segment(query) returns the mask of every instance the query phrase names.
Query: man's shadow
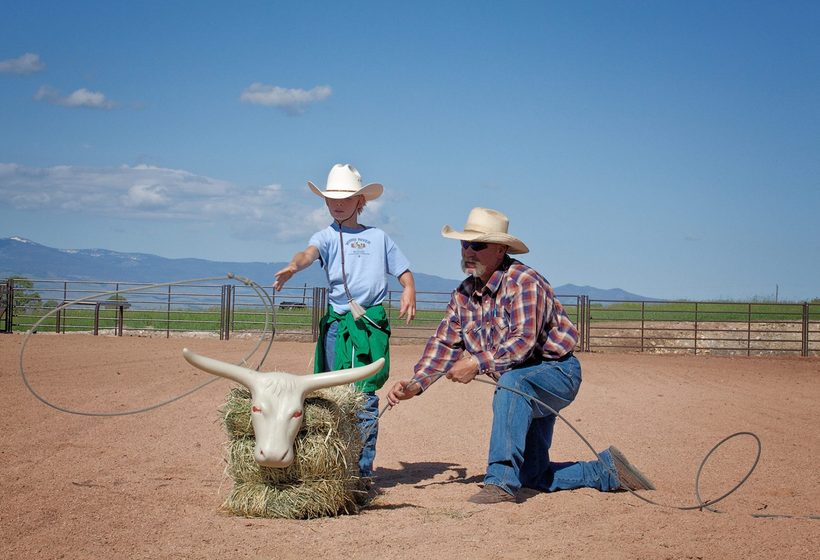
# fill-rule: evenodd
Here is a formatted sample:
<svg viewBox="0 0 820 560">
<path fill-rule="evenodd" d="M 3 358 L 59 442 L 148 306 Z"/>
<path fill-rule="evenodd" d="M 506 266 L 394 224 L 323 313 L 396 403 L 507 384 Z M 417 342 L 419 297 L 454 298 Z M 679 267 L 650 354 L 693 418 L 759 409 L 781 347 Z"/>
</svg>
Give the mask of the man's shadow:
<svg viewBox="0 0 820 560">
<path fill-rule="evenodd" d="M 482 483 L 485 475 L 474 475 L 470 477 L 466 477 L 466 468 L 459 465 L 450 463 L 434 462 L 409 463 L 400 461 L 400 469 L 390 469 L 379 467 L 375 470 L 376 485 L 381 489 L 391 488 L 400 485 L 411 485 L 415 488 L 420 489 L 438 485 L 453 484 L 466 484 L 470 485 Z M 539 490 L 528 488 L 521 488 L 517 497 L 520 504 L 540 494 Z M 442 480 L 432 480 L 438 476 L 449 472 L 449 476 Z M 409 504 L 394 505 L 392 508 L 405 507 Z"/>
<path fill-rule="evenodd" d="M 439 462 L 422 462 L 418 463 L 400 462 L 400 469 L 389 469 L 379 466 L 375 471 L 375 478 L 379 487 L 384 488 L 390 488 L 400 485 L 412 485 L 416 488 L 455 483 L 460 484 L 474 484 L 483 480 L 483 475 L 472 476 L 468 478 L 466 474 L 466 468 L 456 464 Z M 449 473 L 446 479 L 436 481 L 432 480 L 437 476 L 445 473 Z"/>
</svg>

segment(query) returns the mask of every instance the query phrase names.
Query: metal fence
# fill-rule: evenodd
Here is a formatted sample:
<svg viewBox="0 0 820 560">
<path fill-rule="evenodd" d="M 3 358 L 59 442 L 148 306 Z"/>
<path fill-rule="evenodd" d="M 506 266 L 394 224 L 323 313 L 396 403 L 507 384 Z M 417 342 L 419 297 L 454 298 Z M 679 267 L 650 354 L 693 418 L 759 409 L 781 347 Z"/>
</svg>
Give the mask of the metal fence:
<svg viewBox="0 0 820 560">
<path fill-rule="evenodd" d="M 820 303 L 722 302 L 659 301 L 643 302 L 628 302 L 608 300 L 588 300 L 584 308 L 584 319 L 579 323 L 585 330 L 585 349 L 599 352 L 608 350 L 671 353 L 764 355 L 769 354 L 791 354 L 805 356 L 820 354 Z"/>
<path fill-rule="evenodd" d="M 319 287 L 289 287 L 275 294 L 270 287 L 263 289 L 273 303 L 272 311 L 253 289 L 247 285 L 216 282 L 163 285 L 115 282 L 13 279 L 0 284 L 0 328 L 1 332 L 26 331 L 45 316 L 51 314 L 37 329 L 42 332 L 88 332 L 94 334 L 174 336 L 195 333 L 209 333 L 225 340 L 236 334 L 259 333 L 268 326 L 277 336 L 316 341 L 319 333 L 319 322 L 327 306 L 327 289 Z M 820 355 L 820 303 L 720 302 L 594 300 L 582 295 L 558 295 L 570 317 L 579 328 L 580 338 L 577 350 L 589 352 L 625 351 L 667 353 L 763 355 L 769 354 Z M 424 341 L 434 332 L 451 295 L 444 292 L 417 292 L 417 317 L 409 326 L 399 317 L 400 293 L 391 291 L 385 303 L 395 343 Z"/>
</svg>

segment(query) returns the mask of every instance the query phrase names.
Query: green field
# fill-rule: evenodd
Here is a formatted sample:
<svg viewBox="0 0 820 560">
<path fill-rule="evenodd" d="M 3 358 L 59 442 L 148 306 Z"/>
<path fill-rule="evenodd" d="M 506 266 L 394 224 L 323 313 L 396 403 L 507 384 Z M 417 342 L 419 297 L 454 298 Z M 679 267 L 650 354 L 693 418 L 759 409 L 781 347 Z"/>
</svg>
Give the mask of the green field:
<svg viewBox="0 0 820 560">
<path fill-rule="evenodd" d="M 200 332 L 219 332 L 222 319 L 220 309 L 216 307 L 200 310 L 126 309 L 124 313 L 124 330 L 138 331 L 145 330 L 179 332 L 193 331 Z M 311 333 L 313 320 L 312 309 L 308 307 L 274 312 L 271 318 L 278 332 Z M 94 325 L 94 309 L 70 307 L 62 310 L 60 318 L 63 332 L 92 330 Z M 261 331 L 265 325 L 265 314 L 262 308 L 235 309 L 230 322 L 230 331 Z M 14 330 L 20 332 L 28 330 L 44 316 L 55 309 L 45 307 L 34 309 L 16 309 L 14 315 Z M 419 310 L 413 325 L 418 326 L 436 326 L 442 317 L 441 311 Z M 100 309 L 98 328 L 102 330 L 117 328 L 117 312 L 113 309 Z M 56 332 L 57 315 L 51 315 L 37 329 L 41 332 Z M 390 319 L 393 324 L 404 323 L 398 318 L 398 309 L 388 309 Z"/>
<path fill-rule="evenodd" d="M 735 303 L 673 302 L 623 302 L 606 305 L 593 303 L 589 308 L 590 322 L 667 322 L 783 322 L 802 321 L 804 304 Z M 221 314 L 218 306 L 201 310 L 173 310 L 127 309 L 124 314 L 124 330 L 131 330 L 220 332 Z M 312 332 L 313 311 L 309 307 L 275 312 L 271 318 L 278 332 Z M 262 308 L 235 309 L 230 322 L 230 331 L 261 331 L 265 324 L 265 314 Z M 90 308 L 72 308 L 63 309 L 61 319 L 64 332 L 93 330 L 94 312 Z M 54 308 L 20 309 L 15 311 L 14 331 L 26 331 Z M 412 326 L 434 328 L 442 318 L 442 310 L 419 310 Z M 112 309 L 100 309 L 99 329 L 114 329 L 116 325 L 116 311 Z M 57 316 L 51 315 L 38 327 L 40 332 L 55 332 Z M 809 321 L 820 321 L 820 304 L 811 304 L 809 308 Z M 388 308 L 389 316 L 393 326 L 404 325 L 398 316 L 398 309 Z M 565 310 L 576 323 L 580 322 L 576 305 L 568 305 Z"/>
<path fill-rule="evenodd" d="M 591 304 L 589 317 L 591 321 L 641 321 L 734 322 L 764 322 L 801 321 L 803 316 L 803 304 L 750 303 L 717 302 L 622 302 L 609 305 Z M 810 320 L 820 320 L 820 304 L 812 304 L 809 309 Z M 571 306 L 571 314 L 577 313 L 574 306 Z"/>
</svg>

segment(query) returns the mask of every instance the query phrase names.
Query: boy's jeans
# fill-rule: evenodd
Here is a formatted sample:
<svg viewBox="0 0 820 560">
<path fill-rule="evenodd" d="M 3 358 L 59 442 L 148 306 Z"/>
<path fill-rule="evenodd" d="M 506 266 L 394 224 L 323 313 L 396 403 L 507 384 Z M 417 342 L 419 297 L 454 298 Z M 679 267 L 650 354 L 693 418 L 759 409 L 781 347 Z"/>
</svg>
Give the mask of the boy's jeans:
<svg viewBox="0 0 820 560">
<path fill-rule="evenodd" d="M 497 485 L 512 494 L 516 493 L 522 486 L 548 492 L 559 490 L 589 487 L 605 491 L 617 489 L 619 484 L 613 472 L 614 464 L 608 451 L 601 452 L 597 461 L 558 463 L 550 462 L 549 456 L 556 416 L 538 403 L 501 387 L 509 387 L 542 401 L 558 412 L 573 401 L 581 385 L 581 367 L 576 357 L 570 355 L 557 361 L 545 361 L 505 372 L 499 379 L 493 400 L 493 419 L 485 484 Z"/>
<path fill-rule="evenodd" d="M 379 396 L 374 392 L 364 393 L 366 399 L 363 410 L 358 413 L 359 425 L 363 446 L 359 461 L 360 477 L 373 477 L 373 465 L 376 453 L 376 444 L 378 432 Z M 324 342 L 325 348 L 325 371 L 332 371 L 335 358 L 335 345 L 338 323 L 334 322 L 328 328 Z"/>
</svg>

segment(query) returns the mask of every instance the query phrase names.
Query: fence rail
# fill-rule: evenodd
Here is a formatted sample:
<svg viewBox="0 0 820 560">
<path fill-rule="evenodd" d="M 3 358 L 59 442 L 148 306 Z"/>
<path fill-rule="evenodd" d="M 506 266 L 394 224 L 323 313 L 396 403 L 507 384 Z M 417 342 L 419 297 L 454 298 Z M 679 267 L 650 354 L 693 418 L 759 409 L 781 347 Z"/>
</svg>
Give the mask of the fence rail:
<svg viewBox="0 0 820 560">
<path fill-rule="evenodd" d="M 686 302 L 680 301 L 626 302 L 597 300 L 589 304 L 586 321 L 589 347 L 601 351 L 610 349 L 644 351 L 755 355 L 777 353 L 788 353 L 806 356 L 820 352 L 820 304 L 802 303 L 736 302 Z"/>
<path fill-rule="evenodd" d="M 120 335 L 151 334 L 168 337 L 183 333 L 211 333 L 223 340 L 237 333 L 260 333 L 268 320 L 277 335 L 317 340 L 320 322 L 327 305 L 327 289 L 319 287 L 286 288 L 280 292 L 264 289 L 274 303 L 271 311 L 252 288 L 242 284 L 206 283 L 158 286 L 138 283 L 55 280 L 10 280 L 0 282 L 0 332 L 26 331 L 45 316 L 52 313 L 37 329 L 43 332 L 83 332 Z M 769 354 L 820 355 L 820 303 L 648 301 L 642 302 L 592 299 L 583 295 L 558 295 L 570 317 L 579 329 L 578 352 L 620 351 L 713 354 L 765 355 Z M 398 317 L 400 293 L 391 291 L 384 303 L 391 323 L 393 341 L 424 341 L 435 331 L 451 294 L 443 292 L 417 292 L 417 317 L 410 326 Z"/>
</svg>

